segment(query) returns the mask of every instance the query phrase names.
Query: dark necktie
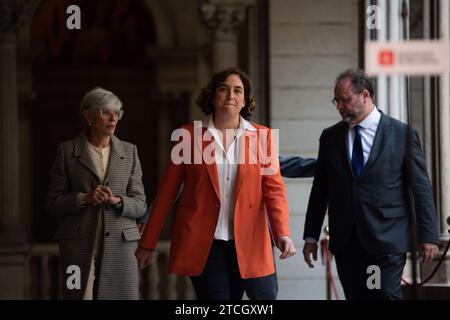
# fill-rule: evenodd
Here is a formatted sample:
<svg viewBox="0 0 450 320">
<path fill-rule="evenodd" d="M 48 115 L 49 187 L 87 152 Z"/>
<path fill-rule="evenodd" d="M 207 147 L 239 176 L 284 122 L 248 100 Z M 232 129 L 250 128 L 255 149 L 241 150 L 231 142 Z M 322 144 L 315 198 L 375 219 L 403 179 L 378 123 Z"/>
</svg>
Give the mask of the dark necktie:
<svg viewBox="0 0 450 320">
<path fill-rule="evenodd" d="M 361 126 L 357 125 L 354 128 L 355 132 L 353 148 L 352 153 L 352 157 L 351 161 L 352 167 L 355 177 L 358 177 L 361 173 L 363 169 L 364 165 L 364 159 L 362 145 L 360 129 L 361 129 Z"/>
</svg>

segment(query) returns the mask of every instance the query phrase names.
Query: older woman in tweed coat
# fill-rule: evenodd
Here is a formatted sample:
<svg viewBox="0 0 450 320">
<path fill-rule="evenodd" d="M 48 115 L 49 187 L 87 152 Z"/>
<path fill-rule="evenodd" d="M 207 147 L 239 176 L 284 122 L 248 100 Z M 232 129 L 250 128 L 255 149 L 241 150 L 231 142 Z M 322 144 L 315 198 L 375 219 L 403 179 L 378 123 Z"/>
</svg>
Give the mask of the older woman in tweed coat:
<svg viewBox="0 0 450 320">
<path fill-rule="evenodd" d="M 121 101 L 111 92 L 98 87 L 86 94 L 81 104 L 80 115 L 90 129 L 73 139 L 60 144 L 50 176 L 50 182 L 47 200 L 47 208 L 49 213 L 58 218 L 58 226 L 54 238 L 59 240 L 62 272 L 63 276 L 63 298 L 68 299 L 138 299 L 138 267 L 134 255 L 140 235 L 137 226 L 137 219 L 145 215 L 146 205 L 140 163 L 135 145 L 120 140 L 114 136 L 116 126 L 123 113 Z"/>
</svg>

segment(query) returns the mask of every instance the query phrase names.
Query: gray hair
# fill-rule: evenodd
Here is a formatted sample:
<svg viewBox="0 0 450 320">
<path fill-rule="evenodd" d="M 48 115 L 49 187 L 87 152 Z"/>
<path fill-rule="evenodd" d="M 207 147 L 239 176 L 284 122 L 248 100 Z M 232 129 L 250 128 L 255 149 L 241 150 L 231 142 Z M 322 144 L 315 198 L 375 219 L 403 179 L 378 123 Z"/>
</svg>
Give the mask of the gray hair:
<svg viewBox="0 0 450 320">
<path fill-rule="evenodd" d="M 93 108 L 102 108 L 110 106 L 115 106 L 118 110 L 122 109 L 122 103 L 120 99 L 112 92 L 107 90 L 100 87 L 95 87 L 95 88 L 87 92 L 81 102 L 80 107 L 80 117 L 84 123 L 86 122 L 83 116 L 83 111 Z"/>
</svg>

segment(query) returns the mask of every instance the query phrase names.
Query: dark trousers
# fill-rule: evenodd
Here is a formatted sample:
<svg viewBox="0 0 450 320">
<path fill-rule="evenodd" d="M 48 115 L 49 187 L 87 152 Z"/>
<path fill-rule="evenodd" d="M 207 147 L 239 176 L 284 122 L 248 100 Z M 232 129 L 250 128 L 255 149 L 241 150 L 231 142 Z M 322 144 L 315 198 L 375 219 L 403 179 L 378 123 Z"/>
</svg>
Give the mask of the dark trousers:
<svg viewBox="0 0 450 320">
<path fill-rule="evenodd" d="M 194 277 L 190 277 L 199 300 L 241 300 L 245 291 L 250 300 L 272 300 L 276 299 L 278 288 L 276 273 L 264 277 L 245 279 L 241 278 L 239 271 L 236 253 L 235 245 L 233 240 L 228 241 L 214 240 L 204 269 L 201 275 Z"/>
<path fill-rule="evenodd" d="M 335 258 L 339 277 L 347 300 L 353 300 L 361 299 L 368 300 L 394 300 L 403 298 L 401 287 L 401 278 L 406 261 L 406 253 L 379 255 L 369 254 L 362 245 L 356 233 L 356 229 L 353 232 L 350 246 L 342 253 L 336 254 Z M 378 266 L 380 271 L 380 289 L 368 289 L 368 283 L 373 284 L 372 277 L 375 273 L 367 269 L 370 265 Z"/>
</svg>

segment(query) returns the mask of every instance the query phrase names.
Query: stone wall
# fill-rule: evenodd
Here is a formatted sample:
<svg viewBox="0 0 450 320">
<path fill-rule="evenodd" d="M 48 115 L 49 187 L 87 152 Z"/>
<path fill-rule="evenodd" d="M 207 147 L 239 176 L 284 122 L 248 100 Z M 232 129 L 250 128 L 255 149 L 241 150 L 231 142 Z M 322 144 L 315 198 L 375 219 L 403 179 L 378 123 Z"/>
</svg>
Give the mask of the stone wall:
<svg viewBox="0 0 450 320">
<path fill-rule="evenodd" d="M 270 51 L 270 64 L 271 124 L 272 128 L 280 128 L 280 153 L 287 155 L 300 155 L 304 157 L 316 157 L 320 135 L 323 129 L 339 121 L 339 116 L 331 102 L 333 95 L 334 80 L 337 74 L 346 69 L 358 67 L 358 1 L 354 0 L 335 1 L 331 0 L 271 0 L 269 9 Z M 303 260 L 302 250 L 303 246 L 303 226 L 312 179 L 285 179 L 291 216 L 291 228 L 297 248 L 297 255 L 287 261 L 277 260 L 279 283 L 279 299 L 326 299 L 325 269 L 318 258 L 315 269 L 309 269 Z M 334 270 L 341 297 L 343 296 L 337 277 L 336 270 Z"/>
</svg>

